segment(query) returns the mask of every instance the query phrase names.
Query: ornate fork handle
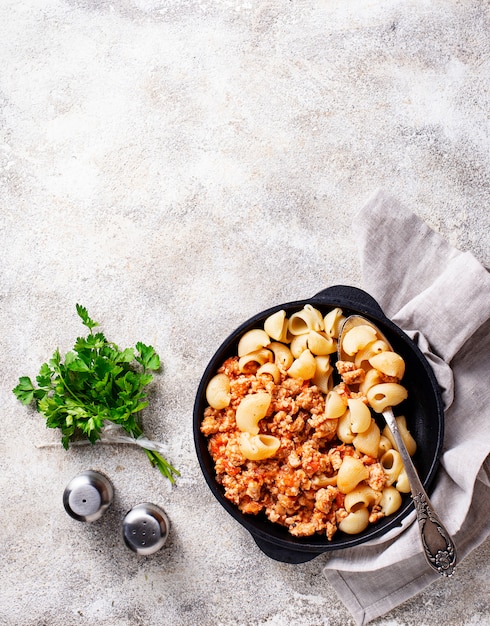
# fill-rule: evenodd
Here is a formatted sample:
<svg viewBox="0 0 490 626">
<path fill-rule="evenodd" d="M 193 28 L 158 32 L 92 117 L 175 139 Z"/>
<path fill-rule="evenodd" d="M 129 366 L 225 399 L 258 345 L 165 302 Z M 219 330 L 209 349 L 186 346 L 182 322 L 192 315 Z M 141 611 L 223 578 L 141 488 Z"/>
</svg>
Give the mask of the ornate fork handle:
<svg viewBox="0 0 490 626">
<path fill-rule="evenodd" d="M 415 505 L 420 531 L 423 546 L 426 558 L 429 564 L 442 575 L 448 577 L 452 576 L 456 561 L 456 553 L 454 544 L 449 534 L 432 507 L 425 491 L 416 493 L 412 492 L 413 500 Z"/>
<path fill-rule="evenodd" d="M 400 433 L 392 410 L 389 408 L 383 411 L 383 415 L 394 438 L 403 461 L 409 480 L 419 526 L 424 553 L 428 564 L 439 573 L 446 577 L 450 577 L 453 573 L 456 562 L 456 550 L 451 537 L 436 513 L 423 487 Z"/>
</svg>

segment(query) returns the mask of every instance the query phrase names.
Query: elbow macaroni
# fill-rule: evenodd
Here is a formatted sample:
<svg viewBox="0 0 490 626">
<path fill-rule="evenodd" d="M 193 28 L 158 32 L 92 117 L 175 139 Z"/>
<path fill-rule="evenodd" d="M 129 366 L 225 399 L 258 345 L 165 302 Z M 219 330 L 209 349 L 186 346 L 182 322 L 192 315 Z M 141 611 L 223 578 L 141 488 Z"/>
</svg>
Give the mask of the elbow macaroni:
<svg viewBox="0 0 490 626">
<path fill-rule="evenodd" d="M 346 383 L 336 381 L 337 374 L 331 362 L 331 355 L 337 352 L 341 325 L 346 318 L 341 308 L 333 308 L 325 316 L 314 306 L 306 305 L 288 318 L 283 309 L 268 316 L 262 327 L 245 332 L 239 340 L 235 356 L 228 359 L 210 380 L 206 390 L 207 408 L 200 428 L 209 440 L 209 451 L 215 463 L 218 482 L 223 486 L 226 496 L 245 513 L 255 514 L 261 511 L 273 522 L 286 526 L 293 536 L 305 536 L 321 532 L 329 539 L 338 531 L 350 534 L 360 533 L 371 523 L 398 510 L 402 502 L 402 493 L 408 493 L 410 488 L 400 455 L 387 428 L 381 431 L 375 417 L 384 407 L 397 405 L 407 397 L 407 391 L 400 383 L 405 367 L 403 359 L 391 350 L 370 326 L 358 326 L 346 334 L 343 346 L 356 370 L 363 370 L 354 394 Z M 397 418 L 400 432 L 411 455 L 416 451 L 416 443 L 409 431 L 404 416 Z M 304 504 L 311 500 L 314 504 L 313 510 Z"/>
</svg>

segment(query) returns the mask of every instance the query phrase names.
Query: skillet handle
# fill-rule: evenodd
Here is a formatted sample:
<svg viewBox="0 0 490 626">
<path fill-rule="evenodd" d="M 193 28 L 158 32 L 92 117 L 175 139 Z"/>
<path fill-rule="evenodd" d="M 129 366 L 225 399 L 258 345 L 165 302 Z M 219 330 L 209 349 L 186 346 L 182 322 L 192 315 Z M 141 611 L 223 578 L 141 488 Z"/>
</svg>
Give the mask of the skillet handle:
<svg viewBox="0 0 490 626">
<path fill-rule="evenodd" d="M 307 562 L 317 557 L 320 553 L 301 552 L 293 549 L 284 548 L 258 537 L 253 534 L 251 535 L 256 544 L 263 553 L 270 558 L 282 562 L 292 564 L 299 564 Z"/>
<path fill-rule="evenodd" d="M 378 302 L 369 294 L 363 290 L 356 287 L 345 285 L 334 285 L 321 291 L 314 296 L 315 299 L 330 305 L 347 306 L 368 314 L 384 318 L 386 317 Z"/>
</svg>

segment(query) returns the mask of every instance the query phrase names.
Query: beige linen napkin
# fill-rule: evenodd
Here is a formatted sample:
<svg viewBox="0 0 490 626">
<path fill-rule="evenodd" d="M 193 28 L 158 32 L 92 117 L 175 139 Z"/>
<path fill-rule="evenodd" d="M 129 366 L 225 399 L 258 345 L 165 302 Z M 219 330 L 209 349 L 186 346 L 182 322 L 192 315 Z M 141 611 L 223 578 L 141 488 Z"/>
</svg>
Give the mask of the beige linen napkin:
<svg viewBox="0 0 490 626">
<path fill-rule="evenodd" d="M 432 230 L 417 216 L 383 191 L 378 191 L 355 218 L 353 228 L 359 244 L 364 289 L 374 296 L 386 314 L 416 341 L 431 363 L 442 390 L 445 407 L 445 436 L 441 463 L 430 498 L 455 542 L 459 562 L 490 535 L 488 513 L 490 506 L 490 388 L 489 384 L 490 358 L 490 274 L 471 254 L 458 251 Z M 373 542 L 347 550 L 332 552 L 324 570 L 325 575 L 353 616 L 359 626 L 388 612 L 441 577 L 428 566 L 423 555 L 418 529 L 413 513 L 402 530 Z"/>
</svg>

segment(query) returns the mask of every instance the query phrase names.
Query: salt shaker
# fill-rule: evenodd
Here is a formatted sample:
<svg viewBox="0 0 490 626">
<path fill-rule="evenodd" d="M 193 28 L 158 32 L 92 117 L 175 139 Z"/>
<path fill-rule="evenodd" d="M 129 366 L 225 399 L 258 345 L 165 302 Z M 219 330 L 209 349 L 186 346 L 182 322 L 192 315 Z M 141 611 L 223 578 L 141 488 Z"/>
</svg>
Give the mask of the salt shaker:
<svg viewBox="0 0 490 626">
<path fill-rule="evenodd" d="M 170 524 L 167 516 L 161 508 L 154 504 L 146 502 L 135 506 L 127 513 L 123 521 L 123 536 L 125 543 L 128 547 L 139 555 L 149 555 L 154 553 L 161 549 L 166 542 L 168 536 Z"/>
</svg>

